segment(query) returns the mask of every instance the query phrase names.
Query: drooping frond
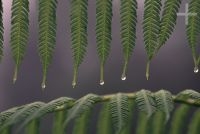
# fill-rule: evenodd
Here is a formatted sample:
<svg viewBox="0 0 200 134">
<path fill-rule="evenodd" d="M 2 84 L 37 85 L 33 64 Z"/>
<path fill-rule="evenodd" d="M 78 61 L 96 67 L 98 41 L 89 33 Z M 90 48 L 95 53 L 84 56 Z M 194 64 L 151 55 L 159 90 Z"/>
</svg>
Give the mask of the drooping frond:
<svg viewBox="0 0 200 134">
<path fill-rule="evenodd" d="M 190 108 L 188 105 L 183 105 L 185 104 L 181 105 L 178 109 L 176 109 L 175 113 L 174 113 L 172 118 L 171 125 L 170 134 L 181 134 L 184 132 L 182 131 L 184 127 L 184 120 L 186 120 L 187 115 Z"/>
<path fill-rule="evenodd" d="M 130 134 L 131 133 L 131 129 L 133 124 L 132 122 L 134 122 L 132 120 L 134 116 L 135 104 L 134 100 L 129 100 L 129 104 L 128 105 L 129 109 L 128 120 L 126 126 L 124 127 L 120 133 L 121 134 Z"/>
<path fill-rule="evenodd" d="M 103 85 L 104 83 L 104 65 L 108 57 L 110 51 L 111 35 L 112 17 L 112 0 L 97 0 L 96 3 L 96 32 L 97 48 L 98 54 L 100 61 L 100 84 Z"/>
<path fill-rule="evenodd" d="M 109 102 L 110 107 L 111 117 L 113 125 L 115 132 L 115 134 L 120 134 L 120 133 L 126 125 L 129 117 L 128 118 L 129 113 L 128 104 L 128 97 L 126 95 L 119 93 L 118 94 L 111 98 L 110 103 Z"/>
<path fill-rule="evenodd" d="M 163 90 L 161 90 L 155 93 L 156 106 L 157 108 L 158 109 L 163 112 L 164 112 L 166 116 L 165 119 L 166 123 L 168 121 L 170 117 L 170 113 L 173 109 L 174 108 L 174 104 L 173 100 L 172 95 L 169 91 Z"/>
<path fill-rule="evenodd" d="M 64 123 L 64 128 L 66 127 L 69 121 L 75 118 L 80 116 L 81 115 L 86 111 L 93 107 L 96 102 L 99 101 L 100 97 L 99 99 L 99 96 L 93 94 L 89 94 L 85 96 L 76 101 L 73 107 L 68 111 L 68 115 Z"/>
<path fill-rule="evenodd" d="M 152 123 L 150 124 L 152 124 L 151 128 L 154 128 L 150 131 L 153 131 L 150 133 L 155 134 L 163 134 L 165 131 L 165 124 L 166 126 L 165 119 L 166 121 L 165 117 L 165 113 L 161 112 L 162 111 L 157 111 L 152 117 Z"/>
<path fill-rule="evenodd" d="M 61 107 L 59 106 L 64 106 L 64 104 L 67 108 L 67 106 L 71 106 L 73 104 L 71 104 L 73 101 L 73 99 L 65 97 L 61 97 L 46 104 L 37 109 L 33 114 L 32 112 L 32 115 L 27 118 L 26 119 L 20 126 L 20 129 L 24 127 L 27 124 L 34 119 L 39 118 L 46 114 L 47 113 L 51 112 L 56 109 L 58 109 Z"/>
<path fill-rule="evenodd" d="M 110 112 L 109 108 L 110 110 L 109 104 L 110 103 L 106 102 L 105 103 L 104 102 L 100 112 L 98 119 L 97 134 L 111 134 L 113 133 L 112 126 L 111 116 Z"/>
<path fill-rule="evenodd" d="M 190 123 L 189 124 L 188 133 L 186 134 L 199 134 L 200 130 L 200 126 L 199 128 L 200 122 L 200 110 L 197 110 L 194 114 Z"/>
<path fill-rule="evenodd" d="M 197 57 L 196 53 L 197 43 L 200 32 L 200 0 L 191 0 L 189 4 L 189 11 L 187 12 L 192 13 L 194 14 L 190 16 L 189 15 L 188 23 L 186 27 L 186 30 L 188 42 L 190 47 L 192 51 L 193 58 L 195 66 L 195 69 L 198 69 Z M 194 69 L 195 74 L 196 73 Z"/>
<path fill-rule="evenodd" d="M 126 78 L 126 73 L 129 60 L 133 52 L 134 47 L 135 47 L 136 36 L 136 32 L 137 14 L 137 0 L 121 0 L 121 5 L 120 12 L 121 18 L 120 16 L 121 28 L 121 36 L 123 48 L 124 58 L 124 64 L 122 76 L 122 80 L 125 80 Z"/>
<path fill-rule="evenodd" d="M 2 60 L 3 54 L 3 48 L 4 36 L 4 32 L 3 19 L 3 5 L 2 0 L 0 0 L 0 62 Z"/>
<path fill-rule="evenodd" d="M 21 121 L 25 119 L 29 116 L 33 114 L 37 109 L 44 105 L 44 103 L 40 102 L 36 102 L 34 103 L 28 104 L 28 105 L 21 109 L 17 111 L 8 118 L 2 126 L 0 126 L 0 131 L 7 127 L 8 127 Z"/>
<path fill-rule="evenodd" d="M 35 119 L 33 120 L 28 124 L 27 125 L 25 129 L 25 133 L 28 134 L 39 134 L 39 130 L 40 120 L 39 119 Z"/>
<path fill-rule="evenodd" d="M 160 25 L 160 29 L 158 41 L 158 46 L 156 51 L 158 51 L 159 50 L 161 46 L 163 46 L 170 37 L 172 33 L 174 30 L 174 28 L 176 24 L 177 18 L 177 14 L 181 4 L 181 0 L 166 0 L 164 4 L 164 11 L 163 11 Z"/>
<path fill-rule="evenodd" d="M 154 97 L 150 91 L 146 90 L 142 90 L 136 93 L 136 103 L 139 110 L 146 113 L 149 118 L 155 111 L 156 109 L 156 104 L 154 98 Z"/>
<path fill-rule="evenodd" d="M 67 111 L 65 110 L 57 112 L 56 112 L 54 116 L 53 128 L 52 131 L 53 134 L 64 134 L 65 132 L 63 126 L 64 121 L 67 116 Z"/>
<path fill-rule="evenodd" d="M 25 55 L 25 51 L 27 46 L 29 33 L 29 1 L 27 0 L 13 0 L 12 3 L 12 8 L 11 25 L 11 36 L 10 43 L 13 57 L 15 64 L 15 70 L 13 80 L 14 83 L 17 79 L 17 74 L 20 66 L 22 62 Z M 1 32 L 1 27 L 0 30 Z"/>
<path fill-rule="evenodd" d="M 136 130 L 136 134 L 148 134 L 150 130 L 149 131 L 150 126 L 149 128 L 150 124 L 149 126 L 150 121 L 146 114 L 142 112 L 140 112 L 138 118 Z"/>
<path fill-rule="evenodd" d="M 53 54 L 54 48 L 55 50 L 56 36 L 56 26 L 57 28 L 56 20 L 56 16 L 57 0 L 39 0 L 39 39 L 38 51 L 39 53 L 42 65 L 43 75 L 42 86 L 43 90 L 46 86 L 46 79 L 49 66 L 52 60 Z"/>
<path fill-rule="evenodd" d="M 71 0 L 71 16 L 70 14 L 71 23 L 70 21 L 71 27 L 71 37 L 73 54 L 74 62 L 74 74 L 73 79 L 72 86 L 75 87 L 77 81 L 78 69 L 84 58 L 84 56 L 86 52 L 86 47 L 88 42 L 87 39 L 87 32 L 88 16 L 87 14 L 88 0 Z"/>
<path fill-rule="evenodd" d="M 147 79 L 149 79 L 149 65 L 151 60 L 154 55 L 154 53 L 158 45 L 157 40 L 159 34 L 160 24 L 160 16 L 161 4 L 161 0 L 145 0 L 144 6 L 143 31 L 145 47 L 147 53 L 148 59 L 147 65 L 146 74 Z"/>
<path fill-rule="evenodd" d="M 185 99 L 189 98 L 197 100 L 200 100 L 200 93 L 196 91 L 190 89 L 186 89 L 188 90 L 185 90 L 181 92 L 177 95 L 177 98 L 185 98 Z"/>
<path fill-rule="evenodd" d="M 92 109 L 87 109 L 89 110 L 84 111 L 84 113 L 78 117 L 75 121 L 74 125 L 73 132 L 72 134 L 88 134 L 89 132 L 89 127 L 90 129 L 89 125 L 90 126 L 89 124 L 91 116 L 91 113 Z"/>
</svg>

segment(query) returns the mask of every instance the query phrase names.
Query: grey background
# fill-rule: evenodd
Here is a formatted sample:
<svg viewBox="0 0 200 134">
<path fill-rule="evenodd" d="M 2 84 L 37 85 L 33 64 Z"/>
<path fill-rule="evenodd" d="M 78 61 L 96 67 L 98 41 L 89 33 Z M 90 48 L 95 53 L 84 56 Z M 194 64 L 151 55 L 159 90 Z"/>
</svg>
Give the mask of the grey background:
<svg viewBox="0 0 200 134">
<path fill-rule="evenodd" d="M 41 89 L 42 71 L 41 66 L 37 52 L 38 36 L 38 27 L 37 18 L 38 14 L 37 9 L 37 0 L 30 0 L 30 34 L 26 56 L 25 57 L 19 73 L 18 79 L 15 85 L 12 84 L 12 80 L 14 68 L 14 63 L 12 59 L 9 43 L 10 37 L 11 0 L 3 0 L 4 14 L 5 39 L 4 46 L 4 58 L 0 66 L 0 111 L 2 111 L 17 105 L 21 105 L 35 101 L 48 101 L 63 96 L 78 98 L 87 94 L 88 93 L 104 94 L 120 92 L 133 92 L 143 88 L 155 91 L 164 88 L 176 93 L 184 89 L 190 88 L 199 91 L 200 83 L 199 85 L 200 75 L 193 72 L 193 62 L 190 49 L 186 39 L 184 17 L 179 17 L 175 31 L 170 39 L 166 44 L 159 52 L 152 62 L 150 70 L 150 79 L 148 82 L 145 77 L 146 56 L 142 34 L 142 21 L 144 0 L 138 0 L 138 13 L 137 40 L 135 50 L 129 65 L 127 80 L 125 81 L 121 81 L 121 75 L 123 63 L 122 47 L 120 41 L 120 31 L 119 10 L 120 0 L 113 0 L 113 12 L 112 37 L 111 52 L 105 68 L 105 86 L 99 86 L 99 62 L 96 51 L 95 28 L 95 0 L 89 0 L 89 6 L 88 13 L 89 19 L 88 34 L 88 43 L 87 54 L 83 63 L 80 67 L 78 78 L 78 85 L 74 90 L 71 85 L 73 65 L 72 56 L 72 52 L 70 49 L 70 27 L 69 22 L 70 0 L 58 0 L 57 17 L 57 40 L 55 53 L 52 64 L 49 69 L 47 83 L 47 87 L 44 92 Z M 180 11 L 185 12 L 185 4 L 188 0 L 183 0 Z"/>
</svg>

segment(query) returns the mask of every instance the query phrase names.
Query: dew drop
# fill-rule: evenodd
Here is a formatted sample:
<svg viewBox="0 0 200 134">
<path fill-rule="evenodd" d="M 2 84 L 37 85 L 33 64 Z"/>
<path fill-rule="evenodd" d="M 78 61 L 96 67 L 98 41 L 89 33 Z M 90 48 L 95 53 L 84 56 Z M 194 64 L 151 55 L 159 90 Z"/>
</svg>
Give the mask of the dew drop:
<svg viewBox="0 0 200 134">
<path fill-rule="evenodd" d="M 126 80 L 126 76 L 123 76 L 122 75 L 121 80 L 125 81 Z"/>
<path fill-rule="evenodd" d="M 199 72 L 199 68 L 197 67 L 194 68 L 194 73 L 198 73 Z"/>
<path fill-rule="evenodd" d="M 42 85 L 42 89 L 45 89 L 46 88 L 46 84 L 44 82 Z"/>
<path fill-rule="evenodd" d="M 105 84 L 103 80 L 100 80 L 100 84 L 101 86 Z"/>
<path fill-rule="evenodd" d="M 72 82 L 72 87 L 75 88 L 76 84 L 76 82 Z"/>
</svg>

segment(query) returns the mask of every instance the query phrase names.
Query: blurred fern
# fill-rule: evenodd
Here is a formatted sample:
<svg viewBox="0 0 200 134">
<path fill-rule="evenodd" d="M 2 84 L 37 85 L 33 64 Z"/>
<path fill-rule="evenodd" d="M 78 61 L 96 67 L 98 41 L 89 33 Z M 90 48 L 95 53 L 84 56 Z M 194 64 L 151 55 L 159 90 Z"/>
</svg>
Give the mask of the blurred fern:
<svg viewBox="0 0 200 134">
<path fill-rule="evenodd" d="M 112 17 L 112 0 L 97 0 L 96 3 L 96 31 L 97 49 L 100 61 L 100 85 L 103 85 L 104 83 L 104 66 L 109 54 L 110 50 L 110 45 L 112 37 L 111 36 Z"/>
<path fill-rule="evenodd" d="M 89 123 L 91 120 L 91 116 L 95 105 L 102 102 L 103 106 L 100 112 L 98 120 L 97 133 L 100 134 L 128 134 L 132 132 L 132 125 L 137 124 L 134 131 L 138 134 L 145 134 L 149 133 L 156 134 L 160 134 L 164 132 L 170 122 L 171 126 L 169 130 L 170 134 L 183 134 L 185 131 L 189 134 L 195 134 L 199 132 L 199 124 L 200 120 L 199 115 L 200 102 L 198 97 L 193 97 L 198 95 L 200 93 L 193 90 L 186 90 L 176 95 L 172 95 L 169 91 L 163 89 L 159 91 L 154 93 L 144 89 L 133 93 L 120 93 L 100 96 L 93 94 L 89 94 L 80 98 L 76 101 L 70 98 L 64 97 L 59 98 L 48 103 L 38 102 L 33 103 L 14 108 L 0 113 L 0 129 L 2 134 L 10 134 L 13 127 L 17 126 L 17 131 L 14 132 L 22 133 L 18 131 L 25 127 L 25 132 L 29 134 L 38 134 L 42 118 L 49 113 L 54 113 L 54 117 L 52 131 L 55 134 L 64 134 L 67 126 L 71 121 L 75 119 L 73 131 L 73 134 L 84 134 L 89 133 L 90 127 Z M 191 118 L 191 122 L 188 126 L 186 119 L 190 116 L 189 111 L 194 112 L 193 118 Z M 175 107 L 172 118 L 170 118 L 172 108 L 174 105 L 174 103 L 181 104 L 179 107 Z M 135 113 L 135 104 L 139 110 Z M 138 117 L 136 122 L 135 117 Z M 185 130 L 183 133 L 183 128 Z"/>
<path fill-rule="evenodd" d="M 27 0 L 14 0 L 12 1 L 12 5 L 11 26 L 11 36 L 10 43 L 13 57 L 15 64 L 15 68 L 13 80 L 13 83 L 15 83 L 17 79 L 17 76 L 19 68 L 25 55 L 25 51 L 27 46 L 29 34 L 29 1 Z M 0 28 L 0 34 L 2 34 L 2 27 L 1 27 Z M 2 46 L 0 43 L 0 48 L 2 48 Z M 2 54 L 1 50 L 0 52 L 0 56 Z M 1 42 L 2 44 L 2 39 Z M 0 23 L 0 27 L 1 25 Z"/>
</svg>

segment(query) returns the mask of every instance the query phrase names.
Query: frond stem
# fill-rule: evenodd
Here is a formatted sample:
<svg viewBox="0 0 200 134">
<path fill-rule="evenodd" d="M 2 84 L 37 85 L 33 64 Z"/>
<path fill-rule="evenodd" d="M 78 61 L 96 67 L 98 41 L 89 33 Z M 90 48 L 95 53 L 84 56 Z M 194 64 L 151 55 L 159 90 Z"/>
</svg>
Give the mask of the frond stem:
<svg viewBox="0 0 200 134">
<path fill-rule="evenodd" d="M 149 80 L 149 76 L 150 66 L 150 60 L 147 61 L 146 72 L 146 79 Z"/>
</svg>

